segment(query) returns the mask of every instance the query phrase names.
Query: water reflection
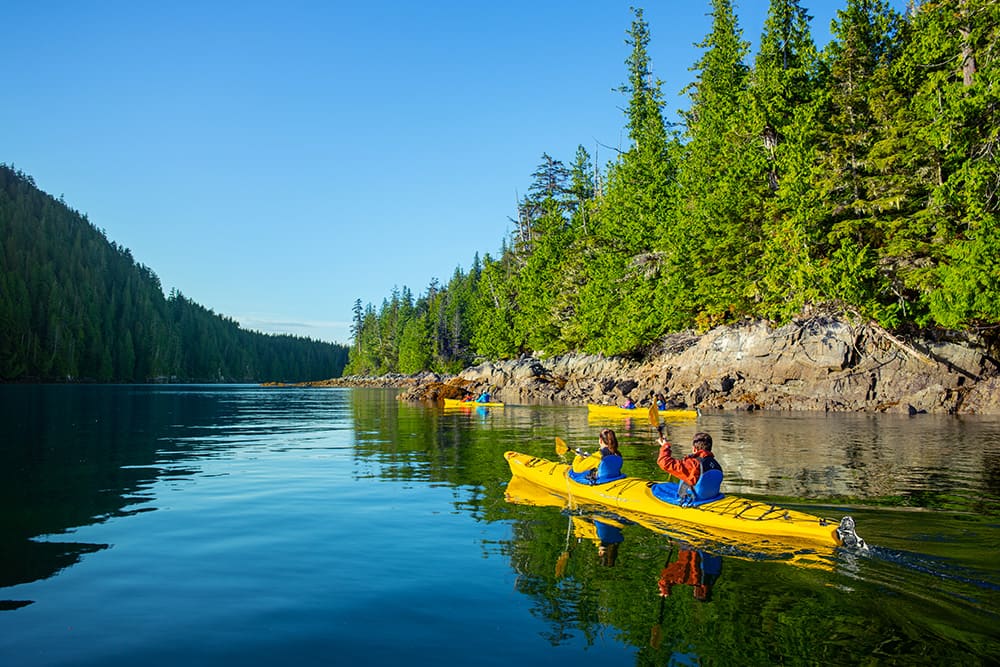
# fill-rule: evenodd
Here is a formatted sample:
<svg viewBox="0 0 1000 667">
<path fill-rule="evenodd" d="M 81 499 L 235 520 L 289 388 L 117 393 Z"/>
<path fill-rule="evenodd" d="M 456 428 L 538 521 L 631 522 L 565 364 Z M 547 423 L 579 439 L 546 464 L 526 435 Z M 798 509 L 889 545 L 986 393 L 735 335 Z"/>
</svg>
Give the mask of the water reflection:
<svg viewBox="0 0 1000 667">
<path fill-rule="evenodd" d="M 410 629 L 398 642 L 402 659 L 447 645 L 449 662 L 477 663 L 493 628 L 506 628 L 495 661 L 534 663 L 567 657 L 594 661 L 597 646 L 616 663 L 665 664 L 677 659 L 722 664 L 907 662 L 997 662 L 1000 589 L 996 567 L 999 427 L 988 420 L 800 415 L 715 414 L 668 426 L 672 441 L 688 443 L 696 429 L 711 432 L 727 472 L 727 491 L 783 498 L 781 504 L 824 504 L 821 515 L 853 514 L 874 555 L 853 559 L 837 552 L 756 551 L 698 529 L 600 512 L 506 502 L 510 472 L 502 452 L 514 448 L 551 459 L 555 436 L 574 446 L 591 446 L 601 425 L 589 423 L 586 408 L 513 406 L 468 414 L 397 402 L 394 392 L 240 387 L 0 387 L 0 586 L 43 579 L 84 560 L 63 578 L 7 592 L 1 616 L 0 655 L 30 657 L 42 646 L 61 646 L 74 664 L 109 664 L 88 642 L 132 634 L 135 619 L 146 619 L 145 636 L 135 635 L 135 651 L 114 664 L 135 664 L 142 655 L 177 664 L 177 636 L 199 661 L 211 663 L 221 635 L 229 649 L 241 643 L 246 665 L 308 645 L 324 657 L 347 646 L 384 651 L 371 664 L 398 664 L 384 637 L 386 624 Z M 629 474 L 660 480 L 651 425 L 635 420 L 626 427 L 615 422 Z M 703 602 L 686 576 L 661 595 L 665 570 L 699 558 L 721 557 L 722 568 Z M 89 618 L 93 635 L 70 637 L 58 630 Z M 121 610 L 91 601 L 126 600 Z M 560 656 L 544 653 L 545 641 L 560 646 Z M 713 573 L 701 566 L 703 584 Z"/>
<path fill-rule="evenodd" d="M 671 562 L 668 554 L 667 563 L 661 573 L 658 584 L 661 597 L 668 597 L 672 594 L 674 586 L 680 585 L 690 587 L 694 598 L 701 602 L 709 601 L 712 588 L 718 580 L 722 572 L 722 557 L 707 551 L 680 547 L 677 551 L 677 561 Z"/>
<path fill-rule="evenodd" d="M 299 446 L 308 446 L 309 440 L 330 427 L 330 416 L 349 414 L 343 401 L 329 401 L 336 394 L 313 393 L 309 399 L 248 386 L 105 386 L 0 385 L 0 507 L 0 589 L 49 578 L 90 554 L 108 548 L 107 544 L 80 542 L 61 538 L 77 528 L 156 509 L 152 487 L 160 481 L 192 479 L 199 471 L 198 460 L 219 456 L 236 448 L 272 442 L 290 432 L 299 433 Z"/>
<path fill-rule="evenodd" d="M 158 473 L 155 463 L 156 434 L 150 431 L 150 404 L 139 395 L 98 388 L 91 392 L 80 392 L 74 387 L 4 387 L 0 408 L 4 444 L 0 449 L 0 503 L 5 509 L 0 518 L 0 588 L 49 577 L 78 562 L 83 555 L 104 549 L 107 545 L 65 541 L 50 537 L 63 534 L 76 527 L 129 513 L 129 507 L 147 501 L 146 491 Z"/>
</svg>

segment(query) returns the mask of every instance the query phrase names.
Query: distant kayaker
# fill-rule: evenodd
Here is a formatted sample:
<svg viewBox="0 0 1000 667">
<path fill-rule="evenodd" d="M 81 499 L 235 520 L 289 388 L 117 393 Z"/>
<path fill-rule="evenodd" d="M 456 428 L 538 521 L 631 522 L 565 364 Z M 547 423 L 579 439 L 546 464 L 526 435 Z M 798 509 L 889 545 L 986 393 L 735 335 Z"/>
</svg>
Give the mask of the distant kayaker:
<svg viewBox="0 0 1000 667">
<path fill-rule="evenodd" d="M 694 435 L 692 443 L 692 453 L 682 459 L 672 457 L 671 444 L 661 436 L 658 442 L 661 447 L 657 461 L 660 468 L 681 480 L 678 490 L 678 496 L 682 497 L 692 494 L 698 499 L 704 500 L 719 495 L 722 476 L 722 468 L 712 453 L 712 438 L 708 433 L 699 432 Z M 702 475 L 708 471 L 718 471 L 718 474 L 712 475 L 705 479 L 703 484 L 699 485 Z"/>
<path fill-rule="evenodd" d="M 658 410 L 665 410 L 667 406 L 666 399 L 661 393 L 657 393 L 654 400 Z"/>
<path fill-rule="evenodd" d="M 627 396 L 624 404 L 619 407 L 626 409 L 635 409 L 636 405 L 633 399 Z"/>
<path fill-rule="evenodd" d="M 619 446 L 615 432 L 611 429 L 605 428 L 599 432 L 599 450 L 588 456 L 577 450 L 578 455 L 572 466 L 570 474 L 577 481 L 597 484 L 618 479 L 624 476 L 621 471 L 623 458 L 619 450 Z"/>
<path fill-rule="evenodd" d="M 486 403 L 490 402 L 490 394 L 488 390 L 484 390 L 476 399 L 476 403 Z"/>
</svg>

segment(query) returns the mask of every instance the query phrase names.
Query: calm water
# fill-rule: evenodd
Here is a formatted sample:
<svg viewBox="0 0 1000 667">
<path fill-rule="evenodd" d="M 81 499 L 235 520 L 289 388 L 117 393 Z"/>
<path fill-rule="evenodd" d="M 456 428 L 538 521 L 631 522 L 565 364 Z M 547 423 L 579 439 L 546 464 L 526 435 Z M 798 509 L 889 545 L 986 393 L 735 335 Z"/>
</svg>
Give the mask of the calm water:
<svg viewBox="0 0 1000 667">
<path fill-rule="evenodd" d="M 397 403 L 391 391 L 331 389 L 265 389 L 252 386 L 0 386 L 0 665 L 284 665 L 373 664 L 550 665 L 557 660 L 606 665 L 727 664 L 998 664 L 1000 655 L 1000 419 L 834 415 L 718 414 L 668 426 L 673 440 L 688 443 L 695 429 L 711 431 L 728 476 L 724 489 L 835 518 L 850 512 L 871 549 L 863 554 L 821 549 L 807 561 L 676 526 L 643 526 L 598 512 L 568 511 L 549 500 L 507 502 L 507 448 L 555 459 L 554 437 L 591 448 L 601 425 L 617 428 L 630 474 L 657 478 L 651 429 L 644 421 L 590 422 L 584 408 L 520 407 L 465 413 Z"/>
</svg>

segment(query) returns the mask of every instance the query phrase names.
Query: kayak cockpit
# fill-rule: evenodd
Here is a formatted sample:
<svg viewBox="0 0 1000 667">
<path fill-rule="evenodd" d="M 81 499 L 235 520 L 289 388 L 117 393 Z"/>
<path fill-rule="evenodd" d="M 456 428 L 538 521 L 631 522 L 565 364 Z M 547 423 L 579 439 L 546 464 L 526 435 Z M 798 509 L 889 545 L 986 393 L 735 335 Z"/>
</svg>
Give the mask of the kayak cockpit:
<svg viewBox="0 0 1000 667">
<path fill-rule="evenodd" d="M 694 507 L 718 501 L 726 497 L 721 493 L 717 493 L 709 497 L 701 498 L 696 495 L 688 487 L 686 494 L 681 488 L 681 484 L 677 482 L 650 483 L 650 491 L 654 497 L 661 501 L 674 505 L 686 507 Z"/>
</svg>

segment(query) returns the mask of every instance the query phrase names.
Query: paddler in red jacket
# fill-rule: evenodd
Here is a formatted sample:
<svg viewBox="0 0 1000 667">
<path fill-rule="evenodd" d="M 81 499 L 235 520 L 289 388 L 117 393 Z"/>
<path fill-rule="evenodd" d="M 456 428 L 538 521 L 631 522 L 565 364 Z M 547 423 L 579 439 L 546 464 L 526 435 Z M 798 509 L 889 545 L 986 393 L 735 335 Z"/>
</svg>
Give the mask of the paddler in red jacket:
<svg viewBox="0 0 1000 667">
<path fill-rule="evenodd" d="M 657 441 L 661 447 L 657 461 L 660 468 L 676 477 L 689 487 L 695 487 L 703 470 L 721 469 L 712 452 L 712 439 L 710 434 L 699 432 L 694 435 L 692 443 L 692 453 L 682 459 L 677 459 L 672 456 L 671 444 L 662 437 Z"/>
</svg>

